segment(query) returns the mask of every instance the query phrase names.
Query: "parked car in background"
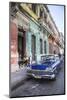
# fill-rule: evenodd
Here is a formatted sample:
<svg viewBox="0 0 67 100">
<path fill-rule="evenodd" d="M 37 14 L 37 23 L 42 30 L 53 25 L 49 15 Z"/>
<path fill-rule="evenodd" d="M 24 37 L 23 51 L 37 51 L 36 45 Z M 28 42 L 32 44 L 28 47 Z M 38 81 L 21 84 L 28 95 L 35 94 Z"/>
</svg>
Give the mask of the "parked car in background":
<svg viewBox="0 0 67 100">
<path fill-rule="evenodd" d="M 30 76 L 31 76 L 35 78 L 39 78 L 52 79 L 56 79 L 56 76 L 60 68 L 60 63 L 61 65 L 62 58 L 58 58 L 60 57 L 57 55 L 46 55 L 42 54 L 44 55 L 40 55 L 37 57 L 37 61 L 34 63 L 29 64 L 27 70 L 27 75 Z"/>
</svg>

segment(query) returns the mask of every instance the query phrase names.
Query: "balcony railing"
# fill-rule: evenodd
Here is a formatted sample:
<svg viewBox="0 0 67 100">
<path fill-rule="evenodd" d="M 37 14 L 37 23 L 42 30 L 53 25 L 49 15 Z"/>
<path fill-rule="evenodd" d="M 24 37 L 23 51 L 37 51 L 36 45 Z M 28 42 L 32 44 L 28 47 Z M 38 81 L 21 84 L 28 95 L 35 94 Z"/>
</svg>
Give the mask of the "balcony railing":
<svg viewBox="0 0 67 100">
<path fill-rule="evenodd" d="M 38 20 L 38 16 L 26 5 L 25 4 L 21 4 L 21 7 L 31 16 L 35 19 Z"/>
<path fill-rule="evenodd" d="M 50 28 L 47 22 L 44 18 L 40 18 L 39 21 L 39 23 L 45 27 L 50 34 L 55 35 L 54 31 Z"/>
</svg>

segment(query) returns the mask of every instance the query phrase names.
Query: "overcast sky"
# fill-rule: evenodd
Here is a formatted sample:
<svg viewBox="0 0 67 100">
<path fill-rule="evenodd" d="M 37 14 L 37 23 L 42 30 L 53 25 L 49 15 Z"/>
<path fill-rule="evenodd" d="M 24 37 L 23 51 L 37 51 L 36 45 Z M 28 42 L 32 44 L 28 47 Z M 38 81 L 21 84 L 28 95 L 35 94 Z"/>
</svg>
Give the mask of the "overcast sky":
<svg viewBox="0 0 67 100">
<path fill-rule="evenodd" d="M 47 5 L 49 9 L 53 19 L 54 19 L 55 22 L 57 27 L 58 27 L 59 32 L 62 32 L 64 36 L 64 6 L 56 5 Z"/>
</svg>

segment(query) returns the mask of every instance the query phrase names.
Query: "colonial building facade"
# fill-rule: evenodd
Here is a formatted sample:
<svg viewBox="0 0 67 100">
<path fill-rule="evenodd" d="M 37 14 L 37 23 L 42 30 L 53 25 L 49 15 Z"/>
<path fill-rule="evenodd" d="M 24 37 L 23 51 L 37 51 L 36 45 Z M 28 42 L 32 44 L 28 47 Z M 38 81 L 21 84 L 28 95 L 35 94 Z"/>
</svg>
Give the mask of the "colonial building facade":
<svg viewBox="0 0 67 100">
<path fill-rule="evenodd" d="M 17 3 L 10 3 L 10 33 L 11 39 L 10 43 L 11 51 L 11 72 L 13 72 L 19 69 L 18 63 L 19 59 L 20 56 L 23 60 L 24 55 L 26 54 L 27 56 L 32 58 L 32 62 L 33 61 L 37 60 L 37 55 L 44 54 L 57 54 L 59 53 L 61 48 L 63 49 L 63 47 L 60 41 L 58 28 L 57 27 L 54 21 L 53 20 L 53 19 L 47 6 L 48 5 L 38 4 L 33 4 Z"/>
</svg>

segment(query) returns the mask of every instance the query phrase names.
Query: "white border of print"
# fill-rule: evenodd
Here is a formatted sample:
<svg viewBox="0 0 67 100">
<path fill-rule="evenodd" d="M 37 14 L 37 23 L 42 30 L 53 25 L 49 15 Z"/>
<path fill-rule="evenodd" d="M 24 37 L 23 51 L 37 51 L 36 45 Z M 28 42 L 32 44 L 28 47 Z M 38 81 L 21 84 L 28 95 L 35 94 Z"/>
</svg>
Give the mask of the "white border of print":
<svg viewBox="0 0 67 100">
<path fill-rule="evenodd" d="M 10 99 L 9 96 L 9 1 L 11 0 L 1 0 L 0 3 L 0 100 L 9 100 Z M 26 2 L 32 2 L 30 3 L 35 2 L 37 3 L 37 2 L 41 3 L 52 4 L 63 4 L 67 6 L 67 0 L 13 0 L 11 1 L 16 1 L 16 2 L 20 1 L 23 2 L 21 1 Z M 66 100 L 67 95 L 60 95 L 56 96 L 48 96 L 34 97 L 18 98 L 23 100 L 26 99 L 27 100 L 29 98 L 31 100 L 37 99 L 38 100 L 45 100 L 43 99 L 51 100 L 55 100 L 59 99 L 64 100 L 62 99 Z M 14 98 L 14 100 L 18 99 L 16 98 Z M 66 89 L 67 91 L 67 88 Z"/>
</svg>

